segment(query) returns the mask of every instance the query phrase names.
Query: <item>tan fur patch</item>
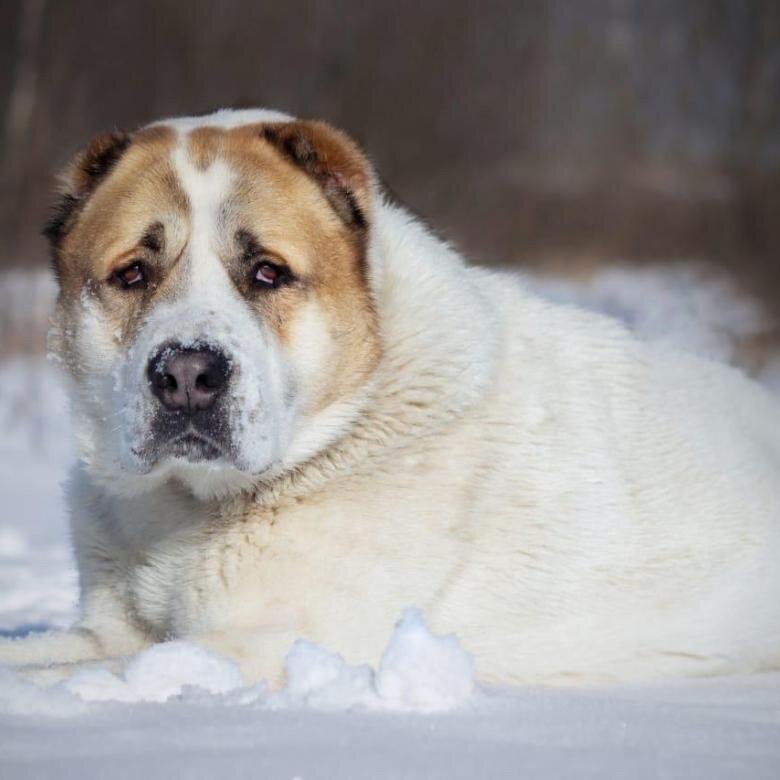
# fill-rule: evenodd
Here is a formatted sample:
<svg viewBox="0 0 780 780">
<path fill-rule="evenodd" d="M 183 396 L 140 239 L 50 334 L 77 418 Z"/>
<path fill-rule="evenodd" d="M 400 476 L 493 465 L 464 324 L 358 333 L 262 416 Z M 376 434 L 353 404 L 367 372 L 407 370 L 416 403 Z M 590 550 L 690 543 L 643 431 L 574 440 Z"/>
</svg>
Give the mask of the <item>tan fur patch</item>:
<svg viewBox="0 0 780 780">
<path fill-rule="evenodd" d="M 298 165 L 264 137 L 264 125 L 250 125 L 227 129 L 208 127 L 195 129 L 186 136 L 186 155 L 197 170 L 205 171 L 219 159 L 232 170 L 231 194 L 221 206 L 215 249 L 237 287 L 286 351 L 295 352 L 300 311 L 316 306 L 330 347 L 328 365 L 324 367 L 310 411 L 316 411 L 361 386 L 377 364 L 380 352 L 377 320 L 366 276 L 363 232 L 346 223 L 321 185 L 325 179 Z M 78 215 L 78 220 L 60 246 L 63 298 L 74 302 L 86 284 L 98 299 L 113 330 L 129 341 L 145 311 L 186 284 L 186 264 L 178 264 L 187 251 L 190 205 L 171 158 L 180 137 L 171 129 L 158 126 L 140 131 Z M 337 147 L 343 135 L 318 123 L 281 124 L 287 133 L 306 131 L 307 144 L 326 160 L 328 183 L 334 175 L 343 187 L 353 186 L 355 202 L 368 213 L 370 166 L 350 141 L 342 151 Z M 250 281 L 257 258 L 245 256 L 236 237 L 242 231 L 254 237 L 264 257 L 289 268 L 294 280 L 288 285 L 271 290 L 255 289 Z M 144 292 L 121 290 L 110 283 L 112 272 L 139 257 L 150 269 L 151 281 Z M 144 234 L 155 224 L 162 225 L 163 246 L 155 253 L 143 244 Z"/>
<path fill-rule="evenodd" d="M 316 405 L 321 408 L 359 387 L 375 368 L 379 358 L 378 324 L 367 281 L 364 251 L 364 237 L 344 222 L 309 173 L 296 167 L 273 146 L 254 143 L 260 128 L 249 126 L 231 131 L 227 157 L 238 171 L 242 194 L 238 199 L 249 227 L 256 232 L 264 248 L 285 259 L 301 282 L 301 288 L 292 287 L 264 300 L 267 320 L 282 344 L 290 346 L 297 311 L 304 300 L 315 300 L 323 316 L 333 348 L 328 369 L 329 378 Z M 350 145 L 339 158 L 334 151 L 334 139 L 329 132 L 325 137 L 331 166 L 343 158 L 350 160 L 343 177 L 360 188 L 357 196 L 367 212 L 368 163 L 362 158 L 363 173 L 358 176 L 354 149 Z M 321 124 L 313 123 L 314 129 L 310 138 L 318 150 L 316 133 Z"/>
</svg>

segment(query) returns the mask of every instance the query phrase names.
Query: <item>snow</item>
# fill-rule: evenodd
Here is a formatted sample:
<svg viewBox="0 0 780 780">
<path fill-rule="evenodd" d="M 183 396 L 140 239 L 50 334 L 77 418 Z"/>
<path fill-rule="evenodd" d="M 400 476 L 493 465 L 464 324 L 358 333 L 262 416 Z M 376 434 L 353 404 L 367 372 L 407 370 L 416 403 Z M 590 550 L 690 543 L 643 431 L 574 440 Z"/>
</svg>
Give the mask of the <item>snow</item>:
<svg viewBox="0 0 780 780">
<path fill-rule="evenodd" d="M 172 640 L 138 653 L 122 670 L 96 664 L 45 690 L 0 667 L 0 777 L 212 777 L 216 775 L 293 778 L 372 777 L 644 777 L 775 778 L 780 764 L 780 674 L 583 689 L 489 688 L 474 681 L 472 661 L 453 636 L 437 637 L 427 629 L 423 614 L 413 608 L 402 615 L 377 668 L 350 665 L 330 650 L 299 639 L 287 655 L 288 682 L 281 691 L 242 687 L 234 662 L 192 644 Z M 11 636 L 70 624 L 77 614 L 75 573 L 67 543 L 67 526 L 59 487 L 74 456 L 66 408 L 56 369 L 42 359 L 16 357 L 0 361 L 0 615 L 0 635 Z M 735 360 L 738 344 L 766 327 L 760 310 L 723 280 L 705 278 L 692 265 L 634 270 L 612 269 L 582 283 L 536 277 L 529 282 L 550 297 L 599 309 L 623 319 L 643 337 L 668 339 L 725 360 Z M 776 356 L 765 364 L 760 379 L 780 393 L 780 359 Z M 24 281 L 13 279 L 14 299 Z"/>
<path fill-rule="evenodd" d="M 338 654 L 304 640 L 295 641 L 286 658 L 287 683 L 282 690 L 273 693 L 263 684 L 242 691 L 232 701 L 274 709 L 305 707 L 336 711 L 354 708 L 404 710 L 423 712 L 448 711 L 468 702 L 475 691 L 473 659 L 460 646 L 456 636 L 435 636 L 429 630 L 419 609 L 407 609 L 398 622 L 377 670 L 365 665 L 352 667 Z M 238 666 L 232 661 L 191 643 L 183 641 L 169 641 L 151 647 L 135 655 L 118 676 L 98 662 L 72 675 L 60 688 L 84 701 L 164 702 L 173 697 L 198 697 L 200 693 L 227 694 L 243 688 Z M 32 686 L 28 692 L 36 702 L 39 692 Z"/>
<path fill-rule="evenodd" d="M 455 635 L 435 636 L 429 632 L 419 611 L 411 609 L 405 612 L 381 660 L 376 682 L 376 690 L 383 700 L 398 707 L 424 711 L 448 710 L 468 701 L 474 690 L 474 665 L 472 657 L 463 651 Z"/>
<path fill-rule="evenodd" d="M 180 641 L 169 641 L 152 646 L 136 655 L 128 661 L 120 676 L 116 676 L 99 664 L 76 673 L 63 684 L 66 689 L 85 701 L 164 702 L 172 697 L 183 695 L 188 688 L 198 689 L 214 694 L 223 694 L 242 687 L 242 678 L 237 664 L 212 652 L 191 643 Z"/>
<path fill-rule="evenodd" d="M 287 683 L 281 693 L 267 696 L 264 703 L 272 707 L 297 707 L 304 706 L 327 710 L 345 710 L 357 707 L 374 710 L 389 710 L 425 712 L 450 711 L 469 703 L 475 691 L 474 666 L 472 657 L 461 648 L 457 638 L 453 635 L 439 636 L 432 634 L 426 625 L 421 611 L 411 608 L 406 610 L 397 624 L 377 669 L 366 666 L 350 666 L 339 655 L 304 640 L 297 640 L 286 658 Z"/>
</svg>

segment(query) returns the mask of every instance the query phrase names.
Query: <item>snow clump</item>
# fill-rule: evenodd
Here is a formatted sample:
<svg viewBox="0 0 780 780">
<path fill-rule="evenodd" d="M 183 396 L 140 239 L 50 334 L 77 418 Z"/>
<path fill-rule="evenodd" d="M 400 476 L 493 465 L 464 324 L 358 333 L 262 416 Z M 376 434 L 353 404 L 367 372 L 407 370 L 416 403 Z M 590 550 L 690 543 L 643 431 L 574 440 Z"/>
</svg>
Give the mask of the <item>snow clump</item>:
<svg viewBox="0 0 780 780">
<path fill-rule="evenodd" d="M 456 635 L 437 636 L 430 631 L 420 610 L 407 608 L 398 622 L 376 670 L 366 665 L 351 666 L 341 656 L 304 640 L 297 640 L 286 659 L 287 683 L 280 692 L 266 697 L 266 703 L 273 707 L 295 707 L 306 706 L 320 709 L 341 710 L 359 707 L 371 709 L 408 710 L 422 712 L 441 712 L 459 707 L 471 699 L 475 689 L 474 664 L 472 656 L 462 649 Z"/>
<path fill-rule="evenodd" d="M 335 711 L 353 709 L 441 712 L 456 708 L 468 702 L 475 692 L 474 658 L 462 649 L 456 635 L 435 635 L 429 629 L 420 610 L 407 608 L 397 624 L 377 668 L 366 665 L 350 665 L 339 655 L 303 639 L 296 641 L 285 659 L 287 682 L 280 691 L 270 691 L 265 683 L 245 689 L 237 663 L 186 641 L 172 641 L 152 646 L 131 658 L 120 675 L 97 663 L 83 668 L 59 686 L 83 701 L 163 702 L 173 697 L 203 696 L 203 692 L 221 696 L 229 703 L 251 704 L 270 709 L 311 708 Z"/>
</svg>

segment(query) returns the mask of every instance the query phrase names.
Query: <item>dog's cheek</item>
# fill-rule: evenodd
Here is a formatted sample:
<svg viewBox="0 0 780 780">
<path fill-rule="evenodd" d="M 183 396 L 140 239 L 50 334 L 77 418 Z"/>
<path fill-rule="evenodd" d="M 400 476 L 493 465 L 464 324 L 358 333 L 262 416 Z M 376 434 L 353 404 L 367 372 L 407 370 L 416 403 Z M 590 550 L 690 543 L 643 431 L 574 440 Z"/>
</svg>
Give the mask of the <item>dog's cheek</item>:
<svg viewBox="0 0 780 780">
<path fill-rule="evenodd" d="M 73 319 L 73 325 L 67 327 L 65 331 L 66 348 L 69 372 L 74 378 L 84 403 L 92 415 L 107 417 L 114 414 L 113 403 L 113 395 L 117 372 L 123 363 L 121 349 L 113 335 L 110 322 L 104 314 L 98 301 L 86 292 L 79 301 L 77 314 Z"/>
<path fill-rule="evenodd" d="M 115 363 L 118 351 L 116 341 L 113 335 L 110 321 L 103 314 L 99 306 L 95 302 L 87 301 L 83 304 L 83 310 L 79 332 L 78 351 L 83 368 L 91 375 L 104 375 L 109 374 Z"/>
<path fill-rule="evenodd" d="M 244 341 L 229 345 L 234 360 L 236 372 L 226 408 L 227 420 L 232 445 L 240 469 L 251 472 L 258 472 L 268 467 L 271 461 L 281 456 L 289 434 L 290 405 L 294 404 L 294 394 L 290 390 L 289 368 L 273 335 L 266 335 L 255 344 Z"/>
<path fill-rule="evenodd" d="M 329 322 L 321 308 L 316 302 L 312 301 L 299 308 L 289 325 L 285 342 L 281 347 L 282 359 L 289 364 L 289 373 L 295 380 L 296 393 L 303 411 L 312 412 L 328 396 L 329 385 L 327 367 L 333 363 L 334 344 L 330 332 Z"/>
</svg>

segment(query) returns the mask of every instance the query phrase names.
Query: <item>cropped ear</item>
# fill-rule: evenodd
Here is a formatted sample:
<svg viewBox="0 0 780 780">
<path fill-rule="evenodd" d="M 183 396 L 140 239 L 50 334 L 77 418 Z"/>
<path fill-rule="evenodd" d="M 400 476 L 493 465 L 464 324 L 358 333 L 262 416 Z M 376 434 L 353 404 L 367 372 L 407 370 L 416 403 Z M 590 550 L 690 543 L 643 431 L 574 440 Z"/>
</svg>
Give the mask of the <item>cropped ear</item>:
<svg viewBox="0 0 780 780">
<path fill-rule="evenodd" d="M 131 142 L 131 136 L 124 132 L 113 132 L 100 135 L 93 139 L 87 147 L 76 155 L 59 175 L 58 195 L 53 205 L 51 217 L 44 228 L 43 233 L 49 240 L 55 254 L 65 237 L 72 227 L 78 214 L 99 184 L 116 164 Z"/>
<path fill-rule="evenodd" d="M 330 205 L 346 226 L 361 233 L 367 228 L 370 218 L 374 175 L 371 164 L 355 143 L 344 133 L 324 122 L 318 121 L 293 121 L 265 125 L 261 131 L 261 136 L 291 162 L 300 168 L 317 183 Z"/>
</svg>

